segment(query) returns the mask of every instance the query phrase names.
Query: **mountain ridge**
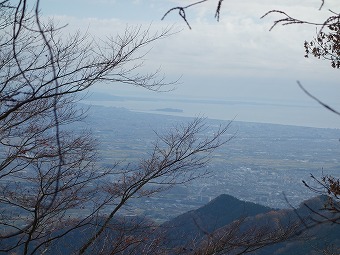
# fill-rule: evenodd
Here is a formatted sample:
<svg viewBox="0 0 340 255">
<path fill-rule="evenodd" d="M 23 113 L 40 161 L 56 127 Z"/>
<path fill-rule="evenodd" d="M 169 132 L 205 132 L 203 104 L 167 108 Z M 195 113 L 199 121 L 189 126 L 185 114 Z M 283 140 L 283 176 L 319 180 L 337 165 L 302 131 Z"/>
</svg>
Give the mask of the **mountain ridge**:
<svg viewBox="0 0 340 255">
<path fill-rule="evenodd" d="M 217 197 L 205 205 L 201 207 L 178 216 L 162 224 L 160 228 L 163 232 L 164 238 L 163 245 L 171 249 L 177 251 L 170 254 L 176 254 L 180 249 L 182 254 L 191 254 L 195 247 L 199 249 L 199 254 L 208 254 L 209 249 L 224 249 L 228 252 L 219 254 L 232 254 L 237 253 L 245 249 L 254 250 L 248 254 L 270 255 L 271 254 L 281 255 L 298 254 L 296 255 L 312 254 L 316 248 L 315 244 L 322 248 L 329 243 L 334 244 L 337 249 L 340 249 L 336 244 L 340 242 L 340 227 L 331 223 L 326 221 L 321 224 L 316 224 L 317 221 L 325 220 L 325 217 L 331 216 L 331 213 L 323 210 L 324 206 L 328 199 L 328 196 L 318 196 L 302 202 L 298 208 L 284 209 L 275 209 L 249 202 L 243 201 L 229 195 L 224 194 Z M 318 215 L 320 212 L 323 216 Z"/>
</svg>

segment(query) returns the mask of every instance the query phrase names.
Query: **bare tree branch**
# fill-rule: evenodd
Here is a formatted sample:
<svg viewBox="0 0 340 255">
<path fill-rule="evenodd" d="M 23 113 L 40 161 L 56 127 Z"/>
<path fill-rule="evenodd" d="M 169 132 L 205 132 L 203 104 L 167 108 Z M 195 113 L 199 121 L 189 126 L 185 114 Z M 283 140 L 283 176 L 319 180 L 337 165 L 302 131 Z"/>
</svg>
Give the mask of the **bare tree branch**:
<svg viewBox="0 0 340 255">
<path fill-rule="evenodd" d="M 321 105 L 328 110 L 338 115 L 340 115 L 340 112 L 336 111 L 336 110 L 325 103 L 321 101 L 321 100 L 314 96 L 304 88 L 300 82 L 301 81 L 297 81 L 298 86 L 302 89 L 302 91 L 306 94 L 311 98 Z"/>
<path fill-rule="evenodd" d="M 190 30 L 191 28 L 191 27 L 186 16 L 186 9 L 188 9 L 196 5 L 198 5 L 208 1 L 209 0 L 203 0 L 192 3 L 186 6 L 180 6 L 174 7 L 170 9 L 165 13 L 161 19 L 162 20 L 164 20 L 166 16 L 170 14 L 171 12 L 179 10 L 178 11 L 179 16 L 183 19 L 189 28 Z M 216 18 L 218 22 L 220 18 L 220 13 L 222 5 L 223 0 L 218 0 L 217 7 L 215 13 L 215 18 Z"/>
<path fill-rule="evenodd" d="M 212 151 L 229 141 L 232 137 L 223 138 L 229 126 L 218 129 L 212 137 L 200 138 L 199 135 L 204 129 L 203 119 L 196 119 L 186 126 L 176 127 L 164 136 L 159 136 L 160 142 L 155 144 L 153 150 L 148 159 L 142 160 L 136 170 L 123 173 L 123 182 L 114 185 L 110 184 L 107 191 L 113 195 L 120 194 L 119 201 L 105 221 L 99 229 L 83 246 L 78 253 L 83 255 L 95 241 L 104 231 L 109 223 L 119 210 L 125 205 L 127 200 L 138 194 L 138 196 L 148 195 L 170 187 L 177 183 L 183 183 L 196 178 L 201 175 L 198 170 L 206 166 L 210 159 L 210 155 Z M 155 189 L 145 189 L 148 183 L 153 183 L 161 186 Z"/>
<path fill-rule="evenodd" d="M 62 27 L 56 27 L 51 21 L 45 22 L 41 19 L 39 7 L 40 0 L 33 2 L 33 11 L 28 10 L 28 1 L 19 1 L 16 6 L 11 6 L 9 1 L 0 1 L 0 27 L 2 34 L 0 38 L 0 142 L 1 149 L 0 162 L 0 244 L 0 252 L 19 252 L 25 254 L 35 254 L 50 249 L 50 245 L 73 231 L 83 228 L 96 219 L 121 196 L 121 193 L 104 193 L 106 181 L 109 176 L 121 177 L 116 164 L 111 168 L 101 168 L 97 163 L 96 143 L 90 134 L 81 130 L 73 131 L 65 127 L 84 118 L 83 113 L 75 104 L 77 94 L 100 82 L 120 82 L 156 91 L 171 85 L 175 82 L 166 82 L 164 77 L 159 77 L 158 71 L 148 74 L 140 74 L 139 69 L 142 65 L 146 47 L 155 41 L 169 36 L 171 27 L 152 35 L 148 29 L 126 27 L 125 33 L 99 42 L 78 33 L 68 36 L 61 35 Z M 81 217 L 70 217 L 72 210 L 78 210 Z"/>
</svg>

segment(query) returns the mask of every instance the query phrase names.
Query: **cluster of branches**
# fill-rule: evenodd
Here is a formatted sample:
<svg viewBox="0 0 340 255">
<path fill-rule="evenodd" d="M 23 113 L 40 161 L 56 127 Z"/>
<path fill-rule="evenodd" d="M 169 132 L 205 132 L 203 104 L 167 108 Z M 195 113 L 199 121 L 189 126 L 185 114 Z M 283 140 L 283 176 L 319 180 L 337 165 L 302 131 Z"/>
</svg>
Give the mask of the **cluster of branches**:
<svg viewBox="0 0 340 255">
<path fill-rule="evenodd" d="M 175 254 L 198 255 L 221 254 L 242 254 L 253 253 L 265 247 L 291 240 L 303 240 L 307 237 L 303 235 L 300 236 L 302 225 L 300 219 L 291 219 L 287 216 L 285 221 L 280 213 L 272 211 L 267 213 L 258 215 L 255 217 L 242 217 L 224 226 L 213 231 L 209 231 L 200 224 L 200 219 L 194 215 L 192 219 L 197 229 L 191 241 L 179 246 L 175 250 Z"/>
<path fill-rule="evenodd" d="M 309 42 L 305 41 L 304 45 L 305 51 L 305 57 L 307 58 L 311 55 L 319 59 L 324 59 L 330 61 L 333 68 L 340 68 L 340 16 L 336 16 L 333 22 L 322 29 L 313 40 Z M 327 29 L 329 31 L 324 31 Z"/>
<path fill-rule="evenodd" d="M 246 218 L 240 218 L 227 226 L 211 234 L 207 235 L 207 237 L 192 254 L 198 255 L 200 254 L 204 255 L 215 254 L 242 254 L 253 253 L 265 247 L 291 240 L 305 240 L 304 236 L 296 237 L 301 228 L 301 221 L 284 222 L 286 223 L 279 222 L 273 227 L 268 226 L 268 222 L 264 225 L 257 223 L 251 223 L 247 222 Z"/>
<path fill-rule="evenodd" d="M 324 209 L 332 214 L 331 216 L 325 216 L 321 214 L 310 208 L 309 209 L 314 213 L 319 216 L 320 216 L 320 220 L 315 220 L 316 224 L 321 224 L 327 222 L 331 222 L 335 224 L 340 224 L 340 182 L 339 178 L 336 178 L 330 175 L 323 175 L 320 179 L 311 174 L 311 178 L 314 182 L 314 185 L 310 184 L 303 180 L 304 185 L 315 193 L 318 194 L 327 194 L 328 198 L 327 202 L 324 206 Z"/>
<path fill-rule="evenodd" d="M 270 10 L 260 18 L 266 17 L 268 15 L 276 13 L 284 16 L 284 17 L 274 21 L 274 22 L 270 30 L 274 28 L 278 24 L 286 25 L 295 24 L 300 24 L 319 25 L 326 26 L 331 25 L 333 21 L 339 17 L 339 15 L 335 13 L 328 18 L 327 18 L 325 22 L 321 23 L 317 23 L 309 21 L 301 20 L 297 18 L 292 17 L 285 12 L 280 10 Z M 199 1 L 194 1 L 190 4 L 185 6 L 177 6 L 173 7 L 166 11 L 161 20 L 165 19 L 166 16 L 175 11 L 178 11 L 178 15 L 179 15 L 191 30 L 191 27 L 187 18 L 186 14 L 186 10 L 195 6 L 203 4 L 210 1 L 216 1 L 215 17 L 218 22 L 220 19 L 220 15 L 222 7 L 223 0 L 201 0 Z M 321 0 L 321 4 L 319 10 L 323 8 L 325 1 Z"/>
<path fill-rule="evenodd" d="M 97 161 L 96 142 L 88 131 L 72 130 L 68 124 L 76 123 L 84 118 L 84 111 L 76 105 L 78 93 L 100 82 L 114 83 L 120 82 L 156 91 L 173 83 L 166 83 L 157 73 L 141 74 L 138 71 L 142 63 L 142 49 L 153 42 L 169 36 L 169 28 L 152 35 L 148 29 L 127 27 L 123 34 L 100 43 L 79 33 L 64 36 L 62 27 L 56 27 L 52 21 L 43 21 L 39 11 L 39 1 L 24 1 L 20 1 L 15 5 L 9 0 L 0 2 L 0 167 L 0 252 L 16 252 L 24 254 L 36 254 L 51 253 L 55 243 L 78 230 L 83 230 L 87 226 L 95 230 L 83 240 L 78 240 L 80 245 L 73 251 L 81 254 L 96 250 L 112 254 L 120 252 L 128 247 L 119 245 L 121 241 L 107 243 L 104 232 L 112 226 L 112 219 L 133 198 L 149 195 L 200 176 L 199 169 L 204 167 L 209 161 L 211 152 L 229 140 L 223 137 L 228 127 L 219 128 L 212 136 L 204 138 L 199 134 L 205 130 L 204 119 L 197 119 L 186 125 L 175 127 L 167 134 L 159 136 L 158 142 L 153 145 L 151 154 L 133 166 L 122 167 L 117 163 L 111 168 L 102 168 Z"/>
</svg>

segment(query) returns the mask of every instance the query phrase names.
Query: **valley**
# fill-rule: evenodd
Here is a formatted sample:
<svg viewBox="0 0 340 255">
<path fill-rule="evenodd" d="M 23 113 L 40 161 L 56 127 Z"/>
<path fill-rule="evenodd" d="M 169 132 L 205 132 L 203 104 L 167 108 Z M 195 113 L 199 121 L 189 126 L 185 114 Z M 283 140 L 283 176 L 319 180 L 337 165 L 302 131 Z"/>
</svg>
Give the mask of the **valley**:
<svg viewBox="0 0 340 255">
<path fill-rule="evenodd" d="M 129 205 L 126 214 L 131 215 L 144 215 L 157 221 L 162 222 L 187 211 L 198 208 L 221 194 L 229 194 L 242 200 L 256 203 L 274 208 L 289 208 L 286 199 L 293 205 L 297 206 L 304 200 L 316 195 L 303 185 L 302 180 L 313 183 L 309 175 L 320 176 L 324 174 L 336 175 L 340 166 L 339 160 L 340 150 L 340 130 L 244 122 L 232 121 L 227 136 L 234 138 L 224 146 L 216 150 L 208 167 L 199 171 L 205 175 L 185 185 L 179 185 L 169 190 L 146 198 L 136 199 Z M 185 123 L 191 118 L 166 115 L 161 115 L 128 111 L 123 108 L 92 106 L 89 111 L 85 126 L 93 131 L 97 140 L 100 153 L 100 165 L 105 166 L 112 166 L 117 161 L 121 161 L 125 164 L 137 164 L 139 158 L 147 156 L 151 149 L 153 143 L 157 137 L 155 132 L 161 134 L 178 123 Z M 208 119 L 206 121 L 209 127 L 204 135 L 211 133 L 220 125 L 226 125 L 230 122 Z"/>
</svg>

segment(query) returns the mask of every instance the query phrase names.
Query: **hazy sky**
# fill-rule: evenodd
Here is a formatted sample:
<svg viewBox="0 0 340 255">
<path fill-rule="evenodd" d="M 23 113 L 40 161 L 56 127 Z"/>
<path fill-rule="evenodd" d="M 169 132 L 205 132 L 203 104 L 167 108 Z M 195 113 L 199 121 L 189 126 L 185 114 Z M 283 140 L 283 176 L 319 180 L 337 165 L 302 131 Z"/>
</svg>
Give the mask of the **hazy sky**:
<svg viewBox="0 0 340 255">
<path fill-rule="evenodd" d="M 320 108 L 297 87 L 296 80 L 300 80 L 309 91 L 336 108 L 340 111 L 340 87 L 338 83 L 339 70 L 333 70 L 327 61 L 304 58 L 303 41 L 312 39 L 316 32 L 316 27 L 304 25 L 278 26 L 269 33 L 269 29 L 278 15 L 272 15 L 264 19 L 259 19 L 263 14 L 272 9 L 285 11 L 292 16 L 314 21 L 322 21 L 330 14 L 328 10 L 340 11 L 340 0 L 327 0 L 322 12 L 318 10 L 321 0 L 232 0 L 224 1 L 220 21 L 213 19 L 217 1 L 213 0 L 187 10 L 187 17 L 193 29 L 189 30 L 187 26 L 175 12 L 169 14 L 164 21 L 160 21 L 163 14 L 171 7 L 192 3 L 194 1 L 138 0 L 133 1 L 123 0 L 44 0 L 41 7 L 43 14 L 54 16 L 61 24 L 68 23 L 67 31 L 79 29 L 86 30 L 91 34 L 102 38 L 110 34 L 114 35 L 124 30 L 127 25 L 142 25 L 146 28 L 151 25 L 151 29 L 155 31 L 174 24 L 175 30 L 180 32 L 151 46 L 152 50 L 146 57 L 144 70 L 153 70 L 160 67 L 169 80 L 181 77 L 180 81 L 175 90 L 166 94 L 156 94 L 138 89 L 117 85 L 109 89 L 110 93 L 123 94 L 127 91 L 136 95 L 165 97 L 174 99 L 185 97 L 204 99 L 240 100 L 251 102 L 262 102 L 268 104 L 268 108 L 258 109 L 254 115 L 260 115 L 259 121 L 303 125 L 302 119 L 309 126 L 340 127 L 340 118 Z M 270 106 L 272 102 L 287 105 L 287 109 L 276 113 L 282 120 L 271 119 L 274 110 Z M 236 111 L 234 115 L 240 120 L 257 121 Z M 304 105 L 303 110 L 295 111 L 293 105 Z M 204 109 L 200 109 L 198 114 L 205 114 Z M 217 105 L 216 111 L 225 111 Z"/>
</svg>

